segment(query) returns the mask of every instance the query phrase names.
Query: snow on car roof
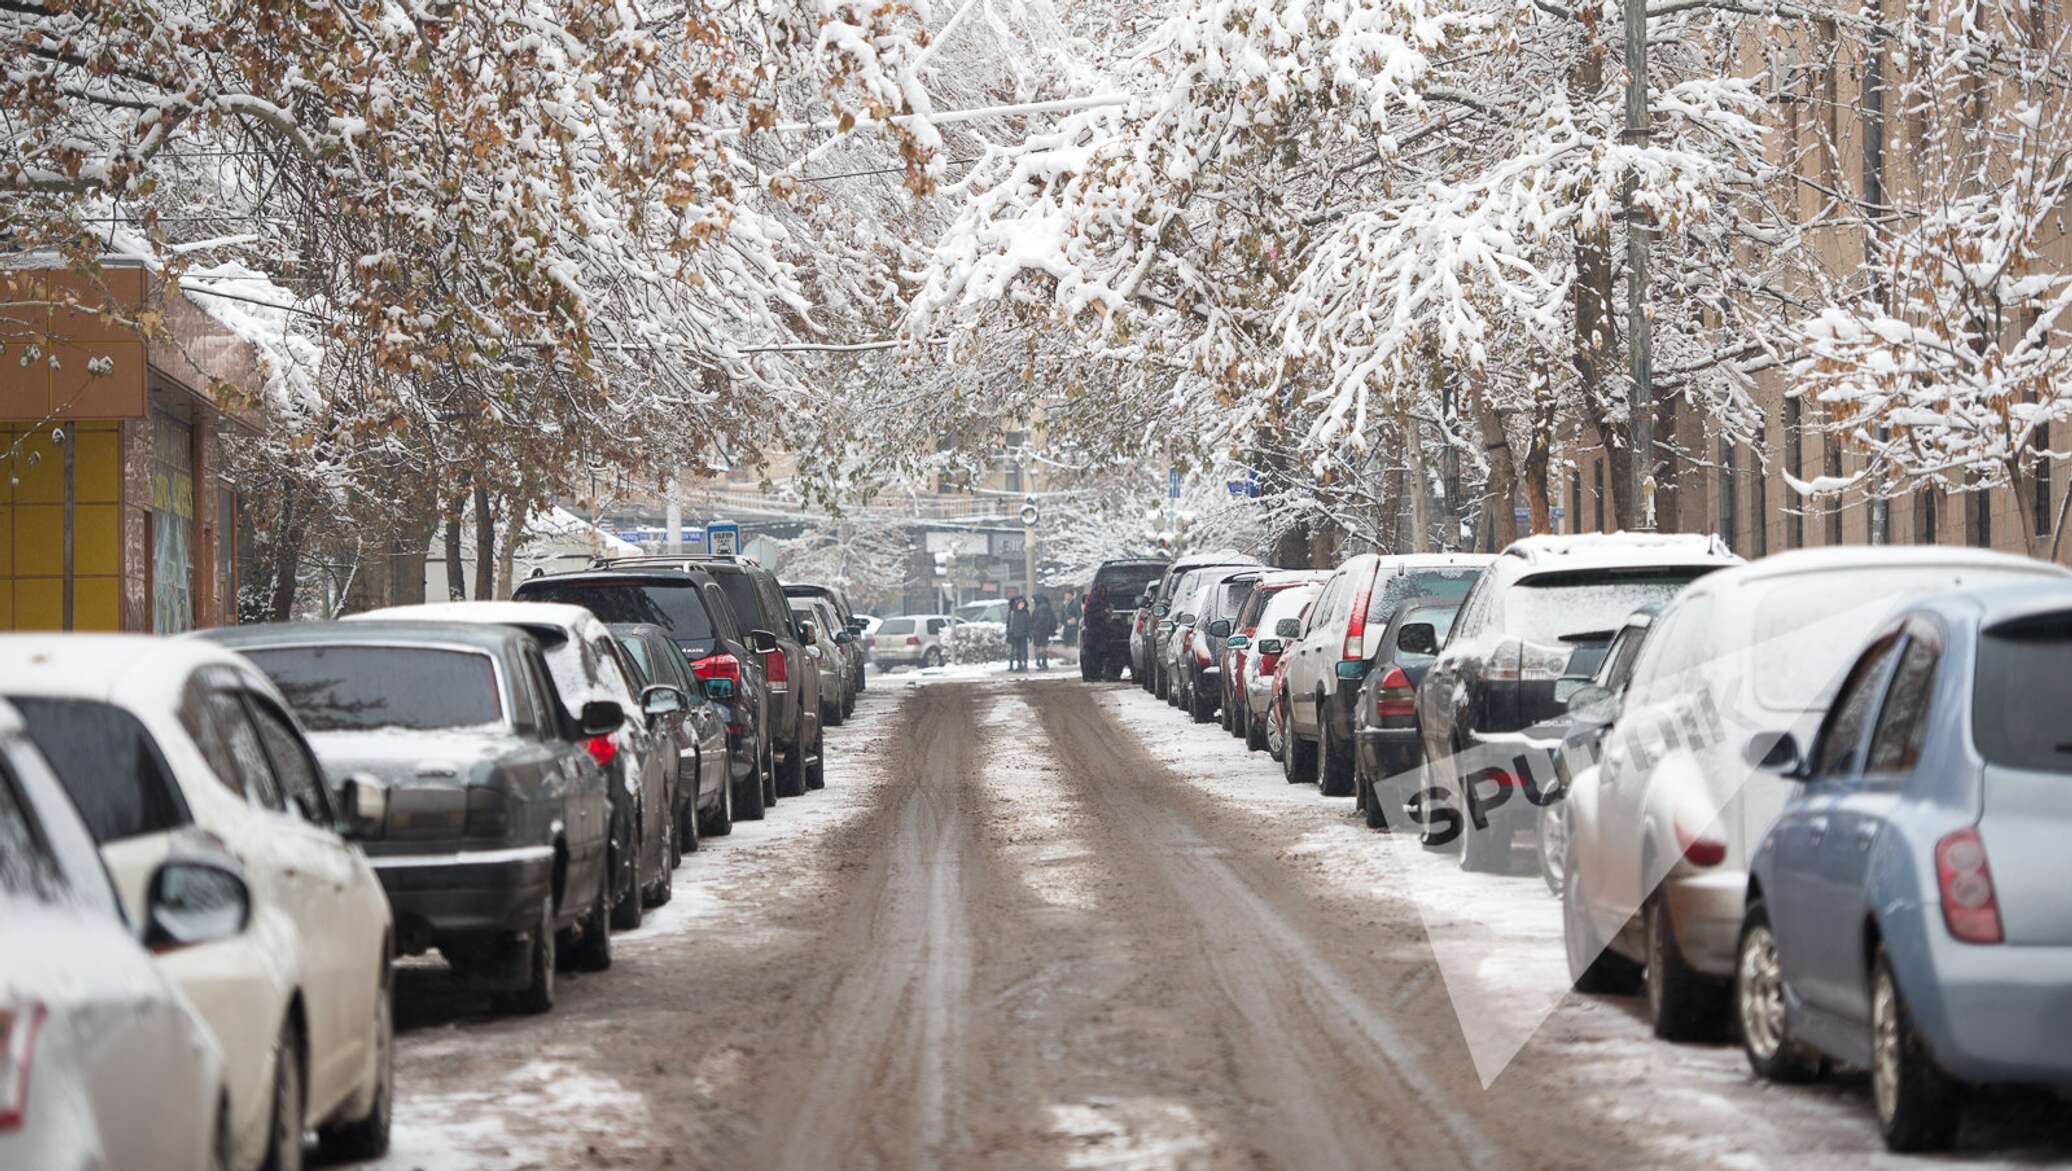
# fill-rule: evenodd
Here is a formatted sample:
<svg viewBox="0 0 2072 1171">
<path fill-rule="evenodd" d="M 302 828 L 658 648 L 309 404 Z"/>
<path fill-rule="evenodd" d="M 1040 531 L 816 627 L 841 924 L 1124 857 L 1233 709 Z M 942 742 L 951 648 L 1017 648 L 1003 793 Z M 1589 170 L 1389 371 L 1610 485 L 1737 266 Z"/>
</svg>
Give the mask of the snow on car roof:
<svg viewBox="0 0 2072 1171">
<path fill-rule="evenodd" d="M 1532 562 L 1556 559 L 1602 564 L 1685 562 L 1732 564 L 1740 561 L 1717 535 L 1622 532 L 1561 535 L 1543 534 L 1517 539 L 1505 548 L 1502 555 Z"/>
<path fill-rule="evenodd" d="M 0 636 L 0 690 L 10 694 L 92 698 L 112 702 L 115 694 L 137 691 L 136 698 L 172 702 L 192 670 L 210 664 L 241 666 L 246 662 L 230 650 L 209 641 L 136 634 L 47 633 Z"/>
<path fill-rule="evenodd" d="M 523 626 L 549 626 L 576 631 L 586 630 L 596 620 L 594 614 L 585 607 L 564 603 L 513 601 L 454 601 L 388 607 L 344 616 L 343 621 L 403 620 L 453 621 Z"/>
<path fill-rule="evenodd" d="M 2072 574 L 2063 567 L 2024 556 L 1962 546 L 1916 545 L 1886 545 L 1878 546 L 1839 546 L 1782 551 L 1706 579 L 1712 587 L 1793 574 L 1860 570 L 1869 568 L 1940 567 L 1974 567 L 2018 572 L 2026 569 L 2041 575 L 2067 576 Z"/>
</svg>

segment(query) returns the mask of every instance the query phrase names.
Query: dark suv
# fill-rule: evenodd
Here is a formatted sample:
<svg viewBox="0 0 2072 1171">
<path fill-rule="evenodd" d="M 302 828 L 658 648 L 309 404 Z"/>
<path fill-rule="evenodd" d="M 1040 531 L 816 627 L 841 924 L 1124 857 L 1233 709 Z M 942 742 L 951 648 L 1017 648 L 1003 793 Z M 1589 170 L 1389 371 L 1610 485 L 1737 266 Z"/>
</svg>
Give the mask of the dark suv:
<svg viewBox="0 0 2072 1171">
<path fill-rule="evenodd" d="M 852 641 L 844 644 L 841 648 L 850 660 L 850 671 L 852 678 L 852 695 L 866 690 L 866 674 L 861 642 L 853 641 L 860 634 L 863 626 L 842 590 L 836 587 L 813 583 L 785 583 L 782 587 L 784 594 L 791 598 L 817 598 L 827 601 L 852 637 Z M 831 638 L 836 632 L 831 630 L 820 633 Z M 844 713 L 853 709 L 853 698 Z"/>
<path fill-rule="evenodd" d="M 580 604 L 607 623 L 651 623 L 662 628 L 680 648 L 711 699 L 719 705 L 726 725 L 733 820 L 759 820 L 776 795 L 772 730 L 775 726 L 757 638 L 739 622 L 718 582 L 700 569 L 644 567 L 554 574 L 522 581 L 514 592 L 515 600 Z M 713 814 L 700 832 L 722 832 Z M 778 644 L 773 636 L 765 645 L 774 649 Z"/>
<path fill-rule="evenodd" d="M 1130 636 L 1140 596 L 1152 589 L 1164 573 L 1167 563 L 1156 559 L 1109 560 L 1099 566 L 1085 596 L 1079 649 L 1082 678 L 1087 682 L 1119 679 L 1130 660 Z"/>
</svg>

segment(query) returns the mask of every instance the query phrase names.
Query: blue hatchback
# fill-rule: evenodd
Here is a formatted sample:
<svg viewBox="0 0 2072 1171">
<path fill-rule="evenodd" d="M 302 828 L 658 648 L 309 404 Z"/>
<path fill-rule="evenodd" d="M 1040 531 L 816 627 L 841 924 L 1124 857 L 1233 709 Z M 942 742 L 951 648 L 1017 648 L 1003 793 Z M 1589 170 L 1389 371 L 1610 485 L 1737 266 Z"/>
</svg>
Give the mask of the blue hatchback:
<svg viewBox="0 0 2072 1171">
<path fill-rule="evenodd" d="M 1952 1142 L 1968 1085 L 1994 1083 L 2072 1084 L 2072 724 L 2072 584 L 2006 586 L 1941 596 L 1914 605 L 1880 631 L 1862 651 L 1805 754 L 1789 742 L 1751 744 L 1750 754 L 1800 783 L 1754 855 L 1737 966 L 1736 1004 L 1748 1057 L 1759 1076 L 1779 1080 L 1810 1079 L 1828 1060 L 1869 1069 L 1880 1130 L 1892 1150 L 1935 1149 Z"/>
</svg>

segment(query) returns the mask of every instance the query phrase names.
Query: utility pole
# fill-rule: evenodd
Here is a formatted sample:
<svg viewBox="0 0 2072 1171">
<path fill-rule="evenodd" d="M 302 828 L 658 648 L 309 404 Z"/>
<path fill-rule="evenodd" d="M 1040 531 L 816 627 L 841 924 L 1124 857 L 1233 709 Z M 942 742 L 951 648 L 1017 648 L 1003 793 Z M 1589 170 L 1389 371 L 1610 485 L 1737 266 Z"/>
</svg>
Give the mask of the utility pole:
<svg viewBox="0 0 2072 1171">
<path fill-rule="evenodd" d="M 1648 247 L 1646 230 L 1636 205 L 1637 176 L 1630 172 L 1624 183 L 1623 200 L 1628 225 L 1629 337 L 1631 380 L 1629 408 L 1633 455 L 1631 462 L 1633 485 L 1632 496 L 1639 528 L 1653 529 L 1653 445 L 1651 328 L 1648 313 Z M 1631 145 L 1645 146 L 1651 139 L 1647 92 L 1647 25 L 1646 0 L 1624 0 L 1624 58 L 1628 77 L 1624 141 Z"/>
<path fill-rule="evenodd" d="M 1872 274 L 1873 296 L 1881 309 L 1887 309 L 1889 298 L 1879 258 L 1881 233 L 1885 228 L 1886 203 L 1884 178 L 1885 152 L 1885 66 L 1887 54 L 1881 2 L 1873 8 L 1876 17 L 1869 34 L 1869 52 L 1862 87 L 1864 112 L 1862 134 L 1864 202 L 1867 216 L 1876 220 L 1865 233 L 1866 269 Z M 1890 518 L 1888 498 L 1879 492 L 1870 498 L 1869 541 L 1876 546 L 1890 543 Z M 1887 430 L 1881 422 L 1875 429 L 1880 442 L 1887 438 Z"/>
</svg>

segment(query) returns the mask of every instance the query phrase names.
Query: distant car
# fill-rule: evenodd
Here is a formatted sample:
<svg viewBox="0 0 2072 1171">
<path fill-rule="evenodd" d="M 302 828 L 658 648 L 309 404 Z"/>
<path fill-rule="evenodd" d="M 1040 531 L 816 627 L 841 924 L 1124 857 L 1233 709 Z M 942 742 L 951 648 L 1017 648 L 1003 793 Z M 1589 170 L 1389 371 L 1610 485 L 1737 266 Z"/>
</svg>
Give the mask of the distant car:
<svg viewBox="0 0 2072 1171">
<path fill-rule="evenodd" d="M 844 718 L 853 711 L 856 695 L 867 689 L 863 643 L 861 636 L 866 625 L 865 618 L 853 609 L 845 592 L 838 587 L 811 583 L 787 582 L 782 585 L 783 593 L 790 599 L 816 598 L 825 602 L 833 611 L 838 622 L 821 633 L 831 636 L 846 631 L 849 638 L 834 640 L 839 642 L 851 673 L 850 685 L 845 694 Z"/>
<path fill-rule="evenodd" d="M 803 633 L 809 623 L 814 637 L 808 643 L 808 655 L 821 675 L 820 693 L 822 726 L 836 726 L 842 724 L 854 702 L 850 692 L 853 678 L 849 658 L 850 632 L 826 601 L 817 599 L 801 599 L 794 597 L 790 605 Z"/>
<path fill-rule="evenodd" d="M 644 713 L 658 734 L 667 731 L 677 740 L 679 764 L 670 802 L 675 855 L 698 851 L 702 825 L 713 825 L 722 834 L 731 832 L 731 792 L 726 713 L 708 697 L 704 683 L 694 675 L 677 643 L 661 627 L 651 624 L 610 624 L 610 628 L 642 675 Z M 652 702 L 656 687 L 672 688 L 683 699 L 676 710 Z"/>
<path fill-rule="evenodd" d="M 1382 631 L 1370 656 L 1370 665 L 1352 706 L 1356 806 L 1368 828 L 1391 829 L 1391 819 L 1406 825 L 1403 813 L 1421 756 L 1416 716 L 1416 689 L 1449 631 L 1459 606 L 1410 604 L 1397 608 Z"/>
<path fill-rule="evenodd" d="M 1291 750 L 1283 758 L 1290 781 L 1316 781 L 1325 796 L 1354 796 L 1353 706 L 1384 629 L 1398 608 L 1411 604 L 1460 603 L 1492 558 L 1476 554 L 1439 553 L 1397 556 L 1363 555 L 1351 558 L 1334 571 L 1305 621 L 1302 637 L 1286 650 L 1286 722 Z"/>
<path fill-rule="evenodd" d="M 1010 605 L 1010 599 L 989 599 L 964 604 L 953 607 L 952 616 L 962 623 L 980 622 L 1005 623 Z"/>
<path fill-rule="evenodd" d="M 1154 585 L 1167 566 L 1163 560 L 1130 559 L 1103 562 L 1098 568 L 1084 598 L 1080 640 L 1080 667 L 1084 681 L 1118 680 L 1130 662 L 1130 634 L 1140 596 Z"/>
<path fill-rule="evenodd" d="M 341 839 L 340 830 L 363 836 L 383 814 L 383 791 L 369 781 L 346 780 L 335 797 L 279 689 L 252 664 L 224 647 L 193 639 L 68 634 L 0 636 L 0 695 L 15 706 L 31 739 L 83 816 L 132 922 L 149 921 L 156 875 L 187 841 L 200 836 L 239 861 L 251 903 L 244 929 L 160 955 L 160 966 L 209 1024 L 224 1054 L 233 1167 L 298 1165 L 305 1130 L 315 1129 L 325 1149 L 355 1158 L 372 1157 L 386 1147 L 393 1096 L 392 918 L 381 884 L 361 852 Z"/>
<path fill-rule="evenodd" d="M 1269 752 L 1278 761 L 1280 750 L 1271 743 L 1270 731 L 1278 724 L 1279 691 L 1277 682 L 1286 650 L 1300 635 L 1303 616 L 1322 589 L 1321 576 L 1308 581 L 1266 593 L 1268 599 L 1258 615 L 1255 632 L 1247 638 L 1246 657 L 1242 665 L 1244 696 L 1241 709 L 1244 717 L 1243 734 L 1249 749 Z"/>
<path fill-rule="evenodd" d="M 1578 767 L 1556 788 L 1554 798 L 1539 807 L 1535 834 L 1542 878 L 1552 894 L 1562 895 L 1568 862 L 1569 818 L 1567 792 L 1577 784 L 1595 789 L 1597 761 L 1602 756 L 1602 745 L 1624 700 L 1638 655 L 1663 605 L 1652 603 L 1635 611 L 1610 643 L 1594 674 L 1565 698 L 1566 712 L 1532 730 L 1563 743 L 1564 760 L 1574 758 Z"/>
<path fill-rule="evenodd" d="M 1795 782 L 1780 814 L 1755 850 L 1736 955 L 1738 1025 L 1752 1066 L 1765 1079 L 1790 1080 L 1816 1075 L 1823 1059 L 1867 1069 L 1882 1138 L 1896 1152 L 1948 1147 L 1972 1086 L 2012 1083 L 2072 1089 L 2072 888 L 2066 881 L 2066 843 L 2072 840 L 2072 754 L 2064 730 L 2072 689 L 2072 584 L 2057 582 L 1967 590 L 1920 601 L 1877 631 L 1856 659 L 1803 759 L 1795 742 L 1752 746 Z"/>
<path fill-rule="evenodd" d="M 231 1109 L 225 1096 L 221 1053 L 209 1027 L 195 1015 L 147 947 L 170 959 L 181 949 L 211 944 L 245 932 L 252 908 L 241 869 L 225 855 L 171 854 L 146 882 L 140 927 L 132 930 L 92 837 L 10 706 L 0 701 L 0 941 L 0 1153 L 0 1166 L 38 1171 L 93 1171 L 122 1168 L 211 1171 L 232 1165 Z"/>
<path fill-rule="evenodd" d="M 669 790 L 678 757 L 674 740 L 656 736 L 643 717 L 635 666 L 604 623 L 586 608 L 566 604 L 524 601 L 466 601 L 392 607 L 347 616 L 345 621 L 469 622 L 511 627 L 526 632 L 538 642 L 557 693 L 585 739 L 583 746 L 605 774 L 611 805 L 608 845 L 612 883 L 611 930 L 627 931 L 639 927 L 645 907 L 666 901 L 671 884 Z"/>
<path fill-rule="evenodd" d="M 1463 775 L 1462 754 L 1484 748 L 1495 756 L 1527 742 L 1523 733 L 1539 721 L 1562 714 L 1572 679 L 1593 673 L 1614 634 L 1633 610 L 1650 602 L 1667 601 L 1696 579 L 1740 561 L 1716 537 L 1620 533 L 1529 537 L 1512 543 L 1480 576 L 1464 602 L 1443 647 L 1418 688 L 1417 716 L 1428 788 L 1446 794 L 1445 803 L 1476 831 L 1458 834 L 1463 869 L 1498 872 L 1507 864 L 1515 832 L 1535 828 L 1534 804 L 1517 796 L 1518 779 L 1505 769 L 1477 764 L 1472 775 Z M 1425 844 L 1445 845 L 1441 817 L 1425 817 Z"/>
<path fill-rule="evenodd" d="M 564 943 L 579 967 L 598 971 L 610 965 L 607 829 L 609 806 L 603 775 L 583 747 L 584 737 L 562 702 L 536 642 L 516 629 L 460 623 L 276 623 L 222 628 L 203 635 L 244 655 L 275 683 L 306 727 L 319 762 L 334 780 L 368 776 L 385 789 L 385 817 L 361 838 L 394 912 L 398 953 L 415 955 L 437 946 L 458 974 L 514 1011 L 543 1012 L 553 1006 L 555 970 Z"/>
<path fill-rule="evenodd" d="M 871 636 L 872 658 L 882 668 L 897 666 L 936 667 L 947 662 L 947 637 L 957 620 L 947 615 L 925 614 L 896 617 L 883 620 Z"/>
<path fill-rule="evenodd" d="M 1253 644 L 1260 635 L 1261 620 L 1271 602 L 1284 592 L 1313 584 L 1319 585 L 1328 575 L 1320 572 L 1263 570 L 1231 620 L 1231 628 L 1223 639 L 1221 652 L 1219 716 L 1222 726 L 1234 736 L 1248 739 L 1251 706 L 1246 674 L 1260 656 Z"/>
<path fill-rule="evenodd" d="M 1212 565 L 1258 567 L 1260 562 L 1233 549 L 1186 555 L 1167 564 L 1154 585 L 1139 596 L 1131 628 L 1129 649 L 1132 674 L 1149 693 L 1157 694 L 1162 675 L 1158 669 L 1159 658 L 1158 631 L 1171 608 L 1173 597 L 1190 571 Z"/>
<path fill-rule="evenodd" d="M 521 582 L 514 592 L 517 600 L 580 605 L 607 623 L 646 622 L 662 627 L 681 650 L 693 674 L 704 683 L 707 697 L 719 706 L 728 735 L 730 791 L 724 819 L 719 804 L 705 805 L 699 833 L 714 837 L 730 832 L 733 820 L 759 820 L 776 797 L 771 705 L 768 697 L 763 652 L 779 646 L 773 636 L 759 648 L 717 582 L 691 561 L 674 566 L 591 570 L 542 576 Z"/>
<path fill-rule="evenodd" d="M 1262 575 L 1258 569 L 1206 570 L 1197 591 L 1196 609 L 1172 656 L 1178 682 L 1178 704 L 1196 723 L 1206 723 L 1215 718 L 1222 699 L 1221 663 L 1223 646 L 1232 629 L 1232 622 Z"/>
</svg>

